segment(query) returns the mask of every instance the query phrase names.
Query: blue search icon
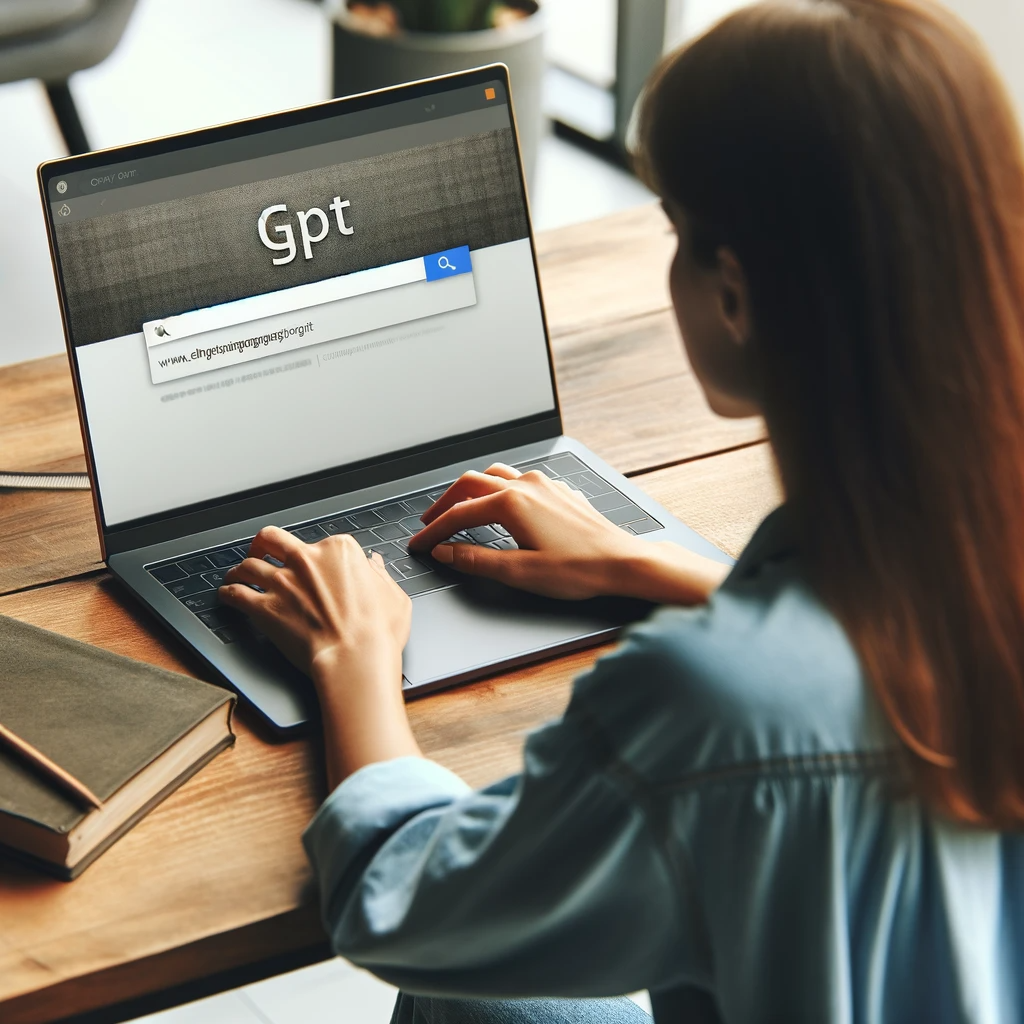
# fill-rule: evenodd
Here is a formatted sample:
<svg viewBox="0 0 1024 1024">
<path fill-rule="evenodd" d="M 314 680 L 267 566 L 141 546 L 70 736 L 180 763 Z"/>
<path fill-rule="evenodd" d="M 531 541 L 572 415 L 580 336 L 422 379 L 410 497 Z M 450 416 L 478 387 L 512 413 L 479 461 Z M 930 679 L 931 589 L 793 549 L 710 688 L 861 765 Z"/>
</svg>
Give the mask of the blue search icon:
<svg viewBox="0 0 1024 1024">
<path fill-rule="evenodd" d="M 431 281 L 472 272 L 469 247 L 465 245 L 423 257 L 424 261 L 427 281 Z"/>
</svg>

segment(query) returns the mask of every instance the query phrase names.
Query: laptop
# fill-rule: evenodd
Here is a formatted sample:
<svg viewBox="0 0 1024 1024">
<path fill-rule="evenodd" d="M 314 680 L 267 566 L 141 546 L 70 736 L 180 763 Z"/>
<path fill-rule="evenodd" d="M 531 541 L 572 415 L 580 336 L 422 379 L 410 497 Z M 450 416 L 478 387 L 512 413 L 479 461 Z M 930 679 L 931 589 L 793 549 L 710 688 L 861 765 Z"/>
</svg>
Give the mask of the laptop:
<svg viewBox="0 0 1024 1024">
<path fill-rule="evenodd" d="M 630 600 L 553 601 L 455 573 L 406 547 L 425 510 L 461 473 L 499 461 L 565 480 L 620 528 L 652 540 L 671 540 L 727 564 L 730 560 L 562 430 L 506 67 L 493 66 L 185 134 L 46 163 L 38 173 L 104 560 L 117 580 L 280 734 L 300 729 L 317 715 L 311 684 L 258 631 L 218 603 L 217 588 L 262 526 L 276 523 L 307 543 L 350 532 L 368 553 L 379 551 L 394 581 L 413 599 L 412 630 L 403 665 L 406 694 L 419 694 L 608 639 L 650 608 Z M 497 525 L 467 531 L 457 541 L 511 548 L 515 541 Z"/>
</svg>

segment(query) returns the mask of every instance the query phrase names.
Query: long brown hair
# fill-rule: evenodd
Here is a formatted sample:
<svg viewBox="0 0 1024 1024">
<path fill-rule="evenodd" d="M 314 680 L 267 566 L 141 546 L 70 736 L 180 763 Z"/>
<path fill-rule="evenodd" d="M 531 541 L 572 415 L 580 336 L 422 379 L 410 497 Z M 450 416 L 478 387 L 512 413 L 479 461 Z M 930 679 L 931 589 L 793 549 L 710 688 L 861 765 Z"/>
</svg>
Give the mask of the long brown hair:
<svg viewBox="0 0 1024 1024">
<path fill-rule="evenodd" d="M 1005 828 L 1024 825 L 1024 157 L 1011 103 L 974 35 L 949 12 L 924 0 L 791 0 L 744 8 L 667 60 L 650 83 L 640 118 L 640 160 L 649 182 L 687 214 L 695 259 L 712 261 L 719 246 L 733 248 L 747 276 L 763 383 L 763 406 L 786 491 L 799 525 L 813 584 L 846 630 L 909 758 L 916 790 L 935 808 L 961 821 Z"/>
</svg>

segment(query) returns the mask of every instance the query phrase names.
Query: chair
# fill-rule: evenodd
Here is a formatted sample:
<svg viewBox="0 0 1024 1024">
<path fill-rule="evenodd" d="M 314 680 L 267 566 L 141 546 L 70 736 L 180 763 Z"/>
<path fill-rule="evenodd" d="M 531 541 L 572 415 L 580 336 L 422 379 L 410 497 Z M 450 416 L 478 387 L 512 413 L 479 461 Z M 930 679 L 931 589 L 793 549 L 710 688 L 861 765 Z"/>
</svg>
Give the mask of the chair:
<svg viewBox="0 0 1024 1024">
<path fill-rule="evenodd" d="M 0 0 L 0 84 L 32 78 L 42 79 L 51 105 L 68 150 L 72 155 L 87 152 L 90 148 L 69 88 L 68 79 L 73 72 L 93 66 L 107 57 L 120 39 L 136 0 Z"/>
</svg>

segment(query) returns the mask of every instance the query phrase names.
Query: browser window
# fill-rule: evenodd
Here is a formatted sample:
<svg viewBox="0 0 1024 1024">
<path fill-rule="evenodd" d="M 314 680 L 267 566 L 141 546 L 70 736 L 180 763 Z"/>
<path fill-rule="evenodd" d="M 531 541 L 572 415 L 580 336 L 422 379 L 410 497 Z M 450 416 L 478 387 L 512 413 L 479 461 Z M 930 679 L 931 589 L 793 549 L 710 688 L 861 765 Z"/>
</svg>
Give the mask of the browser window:
<svg viewBox="0 0 1024 1024">
<path fill-rule="evenodd" d="M 503 86 L 497 83 L 439 95 L 332 118 L 87 172 L 49 186 L 59 267 L 105 523 L 114 526 L 551 412 L 555 404 L 518 163 Z"/>
</svg>

